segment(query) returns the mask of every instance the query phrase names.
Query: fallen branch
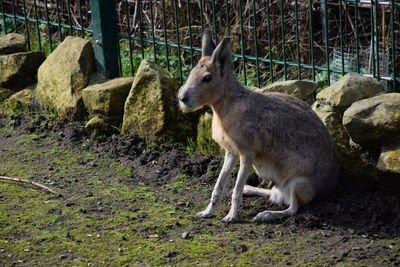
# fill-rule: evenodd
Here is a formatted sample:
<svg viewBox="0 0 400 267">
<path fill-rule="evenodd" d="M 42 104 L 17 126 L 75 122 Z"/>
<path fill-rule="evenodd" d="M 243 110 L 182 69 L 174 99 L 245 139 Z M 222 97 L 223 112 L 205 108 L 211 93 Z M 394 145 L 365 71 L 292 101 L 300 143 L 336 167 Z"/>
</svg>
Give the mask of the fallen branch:
<svg viewBox="0 0 400 267">
<path fill-rule="evenodd" d="M 53 194 L 57 195 L 61 195 L 61 194 L 54 190 L 46 186 L 39 183 L 34 182 L 29 180 L 16 178 L 3 176 L 0 176 L 0 180 L 12 181 L 26 183 L 36 186 L 45 190 Z"/>
</svg>

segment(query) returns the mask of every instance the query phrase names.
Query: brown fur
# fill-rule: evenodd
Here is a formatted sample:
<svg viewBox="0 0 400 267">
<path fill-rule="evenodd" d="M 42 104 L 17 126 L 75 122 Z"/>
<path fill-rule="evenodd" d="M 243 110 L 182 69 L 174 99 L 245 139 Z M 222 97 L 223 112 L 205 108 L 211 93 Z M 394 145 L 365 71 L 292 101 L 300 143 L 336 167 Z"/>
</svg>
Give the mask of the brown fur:
<svg viewBox="0 0 400 267">
<path fill-rule="evenodd" d="M 326 128 L 308 104 L 288 95 L 278 93 L 260 94 L 249 90 L 241 86 L 231 71 L 231 58 L 229 46 L 229 39 L 224 38 L 215 50 L 211 38 L 211 34 L 208 30 L 203 36 L 203 56 L 197 65 L 191 72 L 187 82 L 180 91 L 178 97 L 183 108 L 191 108 L 208 104 L 213 109 L 212 136 L 226 151 L 225 162 L 212 195 L 211 201 L 207 209 L 199 213 L 200 217 L 210 217 L 217 201 L 224 190 L 227 180 L 236 160 L 240 157 L 240 169 L 233 193 L 231 210 L 224 220 L 228 222 L 236 219 L 238 207 L 243 193 L 260 195 L 268 197 L 275 202 L 286 202 L 290 207 L 286 210 L 277 212 L 269 211 L 262 212 L 255 217 L 255 221 L 267 221 L 294 214 L 299 206 L 307 204 L 318 194 L 325 194 L 334 188 L 339 174 L 339 165 L 334 143 Z M 262 180 L 272 180 L 276 187 L 270 190 L 252 187 L 244 185 L 252 165 Z M 203 80 L 206 75 L 211 75 L 212 79 L 208 81 Z"/>
</svg>

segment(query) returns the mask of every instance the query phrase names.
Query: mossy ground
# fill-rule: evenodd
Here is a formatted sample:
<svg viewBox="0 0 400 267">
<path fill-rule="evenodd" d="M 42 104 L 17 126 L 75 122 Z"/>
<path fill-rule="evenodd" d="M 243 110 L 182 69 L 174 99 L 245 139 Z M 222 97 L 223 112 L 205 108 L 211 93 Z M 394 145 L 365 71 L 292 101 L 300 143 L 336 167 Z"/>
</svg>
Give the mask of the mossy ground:
<svg viewBox="0 0 400 267">
<path fill-rule="evenodd" d="M 61 192 L 63 196 L 57 196 L 29 185 L 0 181 L 0 265 L 9 266 L 74 266 L 173 265 L 184 266 L 199 265 L 203 266 L 290 265 L 341 265 L 345 266 L 362 265 L 381 266 L 400 262 L 400 251 L 399 234 L 389 238 L 366 237 L 342 227 L 324 228 L 322 224 L 316 227 L 304 227 L 295 222 L 259 225 L 251 223 L 252 215 L 247 214 L 241 223 L 224 225 L 220 220 L 228 208 L 229 198 L 220 205 L 214 218 L 204 220 L 196 218 L 194 214 L 206 206 L 210 193 L 210 185 L 192 182 L 194 178 L 186 174 L 178 174 L 161 186 L 142 183 L 135 178 L 140 171 L 138 167 L 100 153 L 93 153 L 83 147 L 64 147 L 53 137 L 34 134 L 19 134 L 7 125 L 0 127 L 0 175 L 28 179 L 44 184 Z M 246 202 L 245 207 L 256 209 L 261 199 L 252 198 Z M 188 237 L 182 238 L 183 232 L 189 232 Z"/>
</svg>

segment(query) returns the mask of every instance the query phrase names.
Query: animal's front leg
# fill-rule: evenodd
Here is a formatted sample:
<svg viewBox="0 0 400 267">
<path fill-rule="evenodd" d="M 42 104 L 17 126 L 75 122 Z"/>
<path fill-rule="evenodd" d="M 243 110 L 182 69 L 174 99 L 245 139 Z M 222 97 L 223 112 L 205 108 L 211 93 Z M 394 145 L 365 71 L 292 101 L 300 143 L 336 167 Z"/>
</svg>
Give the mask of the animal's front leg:
<svg viewBox="0 0 400 267">
<path fill-rule="evenodd" d="M 245 156 L 241 156 L 240 159 L 240 166 L 239 171 L 234 189 L 232 194 L 232 198 L 231 207 L 229 212 L 226 217 L 222 218 L 224 222 L 232 222 L 236 220 L 238 211 L 238 208 L 240 204 L 242 199 L 243 189 L 247 178 L 251 167 L 252 161 L 251 159 Z"/>
<path fill-rule="evenodd" d="M 212 193 L 211 200 L 209 204 L 205 210 L 198 213 L 197 214 L 198 217 L 205 218 L 211 217 L 213 212 L 215 208 L 216 203 L 220 197 L 223 193 L 232 170 L 237 159 L 237 156 L 228 151 L 226 151 L 225 156 L 224 163 L 221 171 Z"/>
</svg>

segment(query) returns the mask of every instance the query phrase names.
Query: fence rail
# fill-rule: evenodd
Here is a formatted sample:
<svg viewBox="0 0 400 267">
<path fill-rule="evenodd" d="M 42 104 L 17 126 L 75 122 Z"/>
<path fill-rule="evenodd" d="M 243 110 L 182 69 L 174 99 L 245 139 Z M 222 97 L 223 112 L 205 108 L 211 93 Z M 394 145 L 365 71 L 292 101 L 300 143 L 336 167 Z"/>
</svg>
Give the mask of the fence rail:
<svg viewBox="0 0 400 267">
<path fill-rule="evenodd" d="M 49 54 L 67 35 L 75 35 L 92 40 L 96 50 L 96 57 L 104 62 L 110 61 L 109 66 L 105 63 L 100 67 L 109 76 L 124 75 L 134 75 L 142 58 L 149 58 L 169 70 L 183 83 L 189 72 L 200 56 L 201 32 L 206 27 L 212 27 L 216 40 L 223 35 L 232 36 L 233 67 L 243 84 L 260 87 L 277 80 L 296 79 L 306 79 L 315 80 L 325 87 L 348 72 L 355 72 L 385 80 L 387 91 L 400 91 L 398 85 L 400 78 L 399 67 L 400 51 L 396 48 L 400 46 L 400 2 L 394 1 L 360 0 L 328 1 L 295 0 L 291 1 L 277 0 L 157 0 L 118 0 L 110 3 L 101 11 L 105 1 L 95 0 L 87 1 L 79 0 L 0 0 L 0 35 L 13 31 L 23 33 L 27 38 L 29 50 L 42 50 Z M 115 10 L 114 19 L 109 16 L 102 17 L 101 12 L 110 12 L 110 7 Z M 101 28 L 108 24 L 108 31 Z M 112 29 L 118 29 L 111 35 Z M 116 52 L 110 53 L 113 48 Z"/>
</svg>

